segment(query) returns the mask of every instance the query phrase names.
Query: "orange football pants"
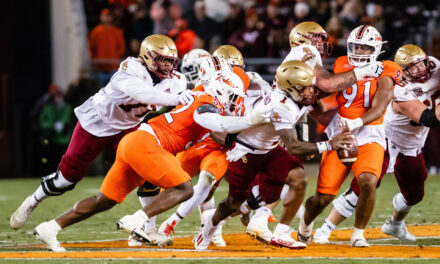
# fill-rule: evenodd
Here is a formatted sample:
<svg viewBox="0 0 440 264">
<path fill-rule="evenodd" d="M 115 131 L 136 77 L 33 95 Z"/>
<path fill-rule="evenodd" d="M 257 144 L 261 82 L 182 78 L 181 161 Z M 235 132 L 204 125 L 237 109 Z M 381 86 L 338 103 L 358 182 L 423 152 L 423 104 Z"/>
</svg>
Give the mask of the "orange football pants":
<svg viewBox="0 0 440 264">
<path fill-rule="evenodd" d="M 115 162 L 107 174 L 102 184 L 100 192 L 110 199 L 120 203 L 124 200 L 129 193 L 137 187 L 142 185 L 146 180 L 151 183 L 164 189 L 174 187 L 192 179 L 189 176 L 182 168 L 179 162 L 175 156 L 161 147 L 153 135 L 143 130 L 137 130 L 123 137 L 118 146 Z"/>
<path fill-rule="evenodd" d="M 229 163 L 226 159 L 226 150 L 220 145 L 210 138 L 209 137 L 204 140 L 194 145 L 188 149 L 177 154 L 176 156 L 180 163 L 182 168 L 192 177 L 193 176 L 200 171 L 206 171 L 210 173 L 216 177 L 216 181 L 220 180 L 226 172 L 228 168 Z"/>
<path fill-rule="evenodd" d="M 324 194 L 337 195 L 338 192 L 343 182 L 350 172 L 350 168 L 346 167 L 339 159 L 336 150 L 324 152 L 321 160 L 320 169 L 317 186 L 317 192 Z M 381 174 L 384 155 L 384 149 L 379 143 L 370 143 L 359 147 L 357 160 L 355 162 L 352 166 L 353 173 L 357 179 L 361 173 L 369 172 L 375 175 L 379 179 Z"/>
</svg>

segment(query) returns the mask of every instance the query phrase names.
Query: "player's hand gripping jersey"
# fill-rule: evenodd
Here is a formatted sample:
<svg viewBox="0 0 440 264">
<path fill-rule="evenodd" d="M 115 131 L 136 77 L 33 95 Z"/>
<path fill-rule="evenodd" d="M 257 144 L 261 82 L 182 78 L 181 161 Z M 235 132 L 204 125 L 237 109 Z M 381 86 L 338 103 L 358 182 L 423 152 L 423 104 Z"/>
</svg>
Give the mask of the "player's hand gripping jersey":
<svg viewBox="0 0 440 264">
<path fill-rule="evenodd" d="M 186 89 L 186 81 L 184 76 L 178 72 L 170 79 L 164 79 L 155 85 L 150 74 L 138 58 L 129 57 L 121 63 L 119 69 L 108 84 L 97 93 L 75 109 L 75 113 L 83 128 L 93 135 L 100 137 L 108 136 L 116 134 L 124 130 L 134 127 L 142 121 L 147 113 L 158 110 L 164 105 L 178 105 L 178 94 Z"/>
</svg>

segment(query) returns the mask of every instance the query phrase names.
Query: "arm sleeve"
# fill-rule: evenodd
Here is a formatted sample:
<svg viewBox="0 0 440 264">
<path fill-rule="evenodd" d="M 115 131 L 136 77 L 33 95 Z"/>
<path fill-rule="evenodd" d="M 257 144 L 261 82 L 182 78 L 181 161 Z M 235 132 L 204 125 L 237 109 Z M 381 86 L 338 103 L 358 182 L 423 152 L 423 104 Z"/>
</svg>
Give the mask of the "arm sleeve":
<svg viewBox="0 0 440 264">
<path fill-rule="evenodd" d="M 202 113 L 195 111 L 193 115 L 194 121 L 200 125 L 214 132 L 235 133 L 248 128 L 252 126 L 248 124 L 248 120 L 244 117 L 228 116 L 222 116 L 217 113 L 206 112 Z"/>
<path fill-rule="evenodd" d="M 118 75 L 112 83 L 115 88 L 120 90 L 142 103 L 153 105 L 167 106 L 174 105 L 178 105 L 178 94 L 174 93 L 167 93 L 148 85 L 144 81 L 137 77 L 124 72 L 118 72 Z"/>
</svg>

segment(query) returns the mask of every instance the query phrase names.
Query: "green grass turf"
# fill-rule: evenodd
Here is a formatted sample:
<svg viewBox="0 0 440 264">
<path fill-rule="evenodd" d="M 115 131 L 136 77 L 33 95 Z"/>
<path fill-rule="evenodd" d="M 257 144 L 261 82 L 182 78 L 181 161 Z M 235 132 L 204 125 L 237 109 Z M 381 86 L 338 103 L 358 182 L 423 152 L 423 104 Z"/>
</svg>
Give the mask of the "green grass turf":
<svg viewBox="0 0 440 264">
<path fill-rule="evenodd" d="M 32 234 L 33 228 L 40 223 L 54 218 L 71 207 L 79 200 L 93 195 L 98 192 L 103 177 L 87 177 L 77 184 L 74 190 L 58 197 L 49 198 L 39 205 L 23 228 L 17 232 L 9 227 L 9 217 L 27 195 L 31 194 L 39 184 L 40 179 L 6 179 L 0 180 L 0 207 L 2 211 L 0 218 L 0 251 L 11 251 L 7 247 L 16 244 L 38 243 Z M 116 221 L 126 214 L 131 214 L 140 208 L 140 204 L 134 191 L 127 198 L 123 203 L 106 212 L 98 214 L 87 220 L 67 228 L 58 234 L 58 239 L 62 242 L 127 239 L 127 235 L 116 229 Z M 425 199 L 415 207 L 405 220 L 408 225 L 417 224 L 427 224 L 440 223 L 440 201 L 437 197 L 440 197 L 440 179 L 439 175 L 429 176 L 425 185 Z M 376 205 L 368 227 L 380 227 L 386 219 L 390 217 L 393 209 L 392 204 L 392 198 L 399 190 L 393 175 L 386 175 L 377 194 Z M 196 209 L 182 221 L 176 229 L 176 236 L 187 236 L 196 234 L 200 226 L 199 214 Z M 316 185 L 317 166 L 312 164 L 306 164 L 306 171 L 309 178 L 309 184 L 307 190 L 306 198 L 314 193 Z M 236 216 L 224 226 L 224 233 L 239 233 L 245 230 Z M 217 203 L 227 195 L 227 182 L 223 181 L 215 195 Z M 331 207 L 329 207 L 315 220 L 315 227 L 319 227 L 327 216 Z M 440 239 L 427 239 L 417 241 L 422 245 L 440 245 Z M 157 226 L 176 210 L 175 208 L 157 217 Z M 341 224 L 338 228 L 345 227 L 352 227 L 354 222 L 354 216 Z M 353 263 L 341 259 L 336 262 L 328 262 L 321 259 L 306 263 Z M 187 260 L 179 263 L 205 263 L 207 260 Z M 280 204 L 275 210 L 275 216 L 279 217 L 282 208 Z M 344 183 L 341 191 L 345 190 L 352 176 Z M 297 230 L 298 224 L 296 217 L 291 225 Z M 382 243 L 391 244 L 400 244 L 400 242 L 391 240 Z M 73 260 L 58 263 L 84 263 Z M 106 263 L 119 263 L 120 260 L 110 260 Z M 282 260 L 274 260 L 270 263 L 281 263 Z M 28 263 L 23 260 L 16 262 L 7 263 Z M 151 264 L 163 262 L 152 260 Z M 269 227 L 274 228 L 275 223 L 271 223 Z M 121 261 L 121 263 L 131 263 L 130 261 Z M 356 259 L 356 263 L 364 263 L 361 261 Z M 397 261 L 385 263 L 401 263 Z M 172 263 L 168 260 L 162 263 Z M 260 263 L 256 259 L 253 263 Z M 31 263 L 40 263 L 35 260 Z M 432 263 L 428 261 L 419 263 Z M 294 262 L 301 263 L 298 259 Z M 96 263 L 91 261 L 87 263 Z"/>
</svg>

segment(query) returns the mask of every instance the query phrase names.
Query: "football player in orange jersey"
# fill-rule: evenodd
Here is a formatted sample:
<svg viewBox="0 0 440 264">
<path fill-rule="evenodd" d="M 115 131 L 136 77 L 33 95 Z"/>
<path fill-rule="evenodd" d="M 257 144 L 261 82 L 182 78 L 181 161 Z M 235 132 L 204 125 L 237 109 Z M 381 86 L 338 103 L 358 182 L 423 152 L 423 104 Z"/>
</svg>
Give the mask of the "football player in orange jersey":
<svg viewBox="0 0 440 264">
<path fill-rule="evenodd" d="M 146 181 L 165 189 L 150 204 L 133 214 L 125 216 L 118 221 L 117 227 L 130 234 L 141 238 L 147 243 L 152 243 L 162 246 L 171 244 L 173 239 L 154 232 L 145 232 L 141 229 L 145 222 L 149 218 L 165 211 L 184 201 L 192 196 L 193 190 L 189 176 L 182 168 L 174 155 L 199 140 L 210 130 L 225 133 L 236 132 L 258 124 L 269 122 L 270 108 L 259 108 L 246 117 L 235 116 L 238 98 L 244 96 L 243 84 L 239 77 L 230 72 L 219 71 L 211 76 L 205 93 L 197 95 L 189 104 L 177 106 L 173 111 L 152 119 L 147 123 L 142 124 L 138 130 L 128 134 L 121 140 L 118 148 L 115 162 L 105 178 L 98 194 L 78 202 L 69 210 L 51 221 L 42 223 L 35 228 L 36 237 L 44 242 L 49 249 L 56 251 L 66 251 L 59 244 L 56 236 L 61 229 L 86 219 L 97 213 L 110 209 L 117 203 L 121 203 L 132 190 L 141 185 Z"/>
<path fill-rule="evenodd" d="M 177 154 L 177 157 L 181 164 L 183 169 L 191 176 L 200 171 L 198 181 L 194 188 L 194 195 L 188 200 L 181 204 L 175 213 L 173 214 L 162 223 L 158 231 L 167 235 L 171 235 L 174 231 L 175 226 L 196 207 L 199 207 L 202 223 L 204 226 L 205 212 L 215 210 L 215 203 L 213 193 L 228 169 L 228 161 L 226 161 L 226 153 L 227 148 L 220 138 L 225 136 L 207 136 L 205 139 L 186 150 Z M 239 50 L 232 46 L 228 45 L 223 45 L 214 52 L 212 57 L 203 58 L 200 64 L 200 79 L 197 83 L 193 91 L 204 91 L 205 78 L 217 70 L 231 70 L 240 77 L 243 83 L 245 94 L 250 84 L 250 79 L 244 71 L 244 67 L 243 58 Z M 216 230 L 211 242 L 217 246 L 227 246 L 222 237 L 222 229 L 220 225 Z M 245 103 L 240 99 L 237 104 Z M 155 227 L 149 224 L 150 229 Z M 217 138 L 214 141 L 213 137 Z M 243 113 L 236 113 L 240 115 Z"/>
<path fill-rule="evenodd" d="M 386 143 L 384 138 L 383 117 L 387 106 L 392 98 L 394 84 L 400 82 L 402 73 L 400 67 L 392 61 L 382 61 L 384 70 L 378 78 L 365 78 L 348 88 L 336 87 L 330 89 L 324 88 L 324 92 L 337 92 L 338 114 L 334 116 L 325 132 L 330 139 L 342 131 L 351 131 L 355 136 L 359 146 L 359 152 L 356 162 L 348 169 L 339 159 L 336 151 L 330 151 L 324 152 L 321 163 L 316 193 L 307 200 L 305 213 L 300 222 L 298 233 L 298 239 L 307 243 L 311 240 L 313 221 L 334 198 L 337 194 L 341 185 L 351 169 L 360 184 L 360 193 L 356 213 L 355 227 L 350 243 L 353 247 L 369 247 L 364 237 L 363 232 L 368 222 L 374 207 L 376 184 L 380 176 Z M 340 57 L 334 62 L 334 73 L 348 72 L 354 68 L 361 67 L 376 60 L 381 51 L 383 42 L 380 33 L 372 26 L 362 25 L 352 31 L 347 40 L 347 56 Z"/>
</svg>

